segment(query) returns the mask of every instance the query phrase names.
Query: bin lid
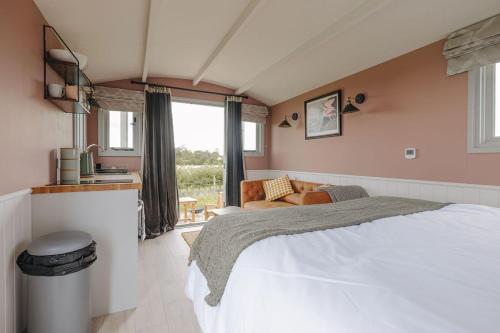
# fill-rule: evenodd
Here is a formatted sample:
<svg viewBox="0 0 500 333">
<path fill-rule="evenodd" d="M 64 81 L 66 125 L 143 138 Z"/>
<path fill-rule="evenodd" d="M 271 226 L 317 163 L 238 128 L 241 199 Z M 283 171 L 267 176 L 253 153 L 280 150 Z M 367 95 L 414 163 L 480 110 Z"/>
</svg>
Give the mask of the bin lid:
<svg viewBox="0 0 500 333">
<path fill-rule="evenodd" d="M 90 234 L 80 231 L 61 231 L 42 236 L 34 240 L 30 245 L 27 250 L 28 253 L 35 256 L 42 256 L 63 254 L 79 250 L 88 246 L 92 243 L 92 238 Z"/>
</svg>

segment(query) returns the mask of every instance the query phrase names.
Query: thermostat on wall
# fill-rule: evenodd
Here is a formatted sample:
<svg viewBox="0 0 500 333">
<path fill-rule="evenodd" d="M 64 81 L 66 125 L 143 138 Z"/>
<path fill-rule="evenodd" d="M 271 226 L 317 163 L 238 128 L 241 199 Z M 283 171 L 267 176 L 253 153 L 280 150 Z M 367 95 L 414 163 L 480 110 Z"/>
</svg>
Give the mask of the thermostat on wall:
<svg viewBox="0 0 500 333">
<path fill-rule="evenodd" d="M 416 157 L 416 148 L 405 148 L 405 159 L 415 159 Z"/>
</svg>

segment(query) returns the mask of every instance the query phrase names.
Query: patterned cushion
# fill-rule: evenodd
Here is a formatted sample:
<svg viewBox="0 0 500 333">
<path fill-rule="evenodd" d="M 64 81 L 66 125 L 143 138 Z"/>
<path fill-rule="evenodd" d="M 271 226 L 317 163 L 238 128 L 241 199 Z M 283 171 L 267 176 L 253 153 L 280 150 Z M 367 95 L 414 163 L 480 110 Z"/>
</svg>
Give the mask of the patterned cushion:
<svg viewBox="0 0 500 333">
<path fill-rule="evenodd" d="M 263 186 L 266 196 L 265 201 L 272 201 L 280 198 L 289 194 L 295 193 L 292 187 L 288 176 L 286 175 L 276 179 L 268 181 L 263 181 Z"/>
</svg>

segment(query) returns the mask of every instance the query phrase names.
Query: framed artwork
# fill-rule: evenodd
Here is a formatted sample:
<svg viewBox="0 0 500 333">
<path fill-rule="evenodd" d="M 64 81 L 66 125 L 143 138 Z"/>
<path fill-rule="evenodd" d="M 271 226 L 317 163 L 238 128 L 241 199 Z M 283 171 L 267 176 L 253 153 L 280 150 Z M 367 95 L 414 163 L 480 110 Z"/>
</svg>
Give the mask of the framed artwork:
<svg viewBox="0 0 500 333">
<path fill-rule="evenodd" d="M 312 139 L 335 136 L 341 136 L 341 90 L 336 90 L 336 91 L 308 100 L 304 102 L 305 126 L 305 139 Z"/>
</svg>

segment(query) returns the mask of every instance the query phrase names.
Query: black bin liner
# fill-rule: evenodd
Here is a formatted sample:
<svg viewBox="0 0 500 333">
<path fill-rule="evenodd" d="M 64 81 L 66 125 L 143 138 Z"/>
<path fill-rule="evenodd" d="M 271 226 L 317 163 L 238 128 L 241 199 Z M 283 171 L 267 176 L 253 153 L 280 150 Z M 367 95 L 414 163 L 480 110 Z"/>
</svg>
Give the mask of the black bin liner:
<svg viewBox="0 0 500 333">
<path fill-rule="evenodd" d="M 90 266 L 97 258 L 95 251 L 96 251 L 96 244 L 94 240 L 92 243 L 86 247 L 75 251 L 62 254 L 52 255 L 37 256 L 29 254 L 26 250 L 19 255 L 17 259 L 17 264 L 23 273 L 34 276 L 61 276 L 77 272 Z"/>
</svg>

